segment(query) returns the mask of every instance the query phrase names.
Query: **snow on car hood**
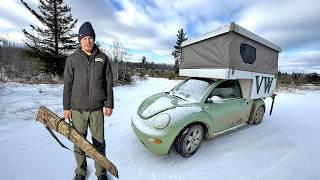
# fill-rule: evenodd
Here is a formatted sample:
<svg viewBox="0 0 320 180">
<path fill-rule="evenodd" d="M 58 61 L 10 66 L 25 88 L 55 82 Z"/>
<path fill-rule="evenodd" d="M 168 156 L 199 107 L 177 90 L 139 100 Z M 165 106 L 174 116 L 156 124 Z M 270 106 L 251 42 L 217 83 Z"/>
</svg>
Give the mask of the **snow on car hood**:
<svg viewBox="0 0 320 180">
<path fill-rule="evenodd" d="M 172 97 L 164 93 L 160 93 L 147 98 L 148 99 L 145 99 L 139 107 L 137 112 L 140 117 L 147 119 L 145 118 L 149 118 L 159 113 L 176 107 L 180 100 Z"/>
</svg>

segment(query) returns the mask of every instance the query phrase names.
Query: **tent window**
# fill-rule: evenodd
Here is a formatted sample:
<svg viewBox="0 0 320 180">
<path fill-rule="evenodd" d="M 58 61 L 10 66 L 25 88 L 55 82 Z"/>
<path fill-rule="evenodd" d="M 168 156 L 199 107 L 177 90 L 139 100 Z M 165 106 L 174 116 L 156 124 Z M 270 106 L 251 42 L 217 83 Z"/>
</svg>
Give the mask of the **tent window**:
<svg viewBox="0 0 320 180">
<path fill-rule="evenodd" d="M 255 48 L 252 46 L 248 44 L 243 44 L 243 42 L 240 46 L 240 53 L 243 61 L 248 64 L 253 64 L 255 62 L 256 58 L 256 48 Z"/>
</svg>

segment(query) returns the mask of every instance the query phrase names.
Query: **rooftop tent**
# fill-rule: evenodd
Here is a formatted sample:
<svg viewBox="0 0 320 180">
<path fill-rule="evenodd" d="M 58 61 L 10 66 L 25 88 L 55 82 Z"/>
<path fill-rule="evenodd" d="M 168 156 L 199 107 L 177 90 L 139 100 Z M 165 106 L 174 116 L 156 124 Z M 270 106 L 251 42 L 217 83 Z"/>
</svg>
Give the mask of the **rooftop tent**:
<svg viewBox="0 0 320 180">
<path fill-rule="evenodd" d="M 265 39 L 249 31 L 234 23 L 233 23 L 196 38 L 185 41 L 182 44 L 182 49 L 180 71 L 180 75 L 185 76 L 193 76 L 198 73 L 202 74 L 207 72 L 211 74 L 209 77 L 218 72 L 227 74 L 224 78 L 228 78 L 229 72 L 239 71 L 242 72 L 252 72 L 276 75 L 278 70 L 278 53 L 281 52 L 281 48 Z M 240 76 L 232 78 L 245 78 Z M 220 76 L 212 78 L 221 78 Z"/>
</svg>

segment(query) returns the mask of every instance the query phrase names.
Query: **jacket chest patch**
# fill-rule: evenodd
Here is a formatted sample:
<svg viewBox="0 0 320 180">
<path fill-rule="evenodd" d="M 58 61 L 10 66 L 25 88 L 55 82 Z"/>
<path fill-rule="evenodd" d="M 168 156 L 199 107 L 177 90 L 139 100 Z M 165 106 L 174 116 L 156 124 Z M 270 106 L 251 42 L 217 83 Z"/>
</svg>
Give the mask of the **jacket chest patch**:
<svg viewBox="0 0 320 180">
<path fill-rule="evenodd" d="M 95 62 L 99 62 L 103 63 L 104 61 L 104 59 L 100 58 L 95 58 Z"/>
</svg>

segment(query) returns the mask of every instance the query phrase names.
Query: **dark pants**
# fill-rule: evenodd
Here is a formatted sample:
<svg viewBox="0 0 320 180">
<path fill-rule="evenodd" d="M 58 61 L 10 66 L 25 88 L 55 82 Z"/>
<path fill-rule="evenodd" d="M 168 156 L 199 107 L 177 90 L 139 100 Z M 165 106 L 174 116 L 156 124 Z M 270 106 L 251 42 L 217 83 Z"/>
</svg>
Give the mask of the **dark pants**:
<svg viewBox="0 0 320 180">
<path fill-rule="evenodd" d="M 98 111 L 89 112 L 72 110 L 72 118 L 73 124 L 76 130 L 81 133 L 85 138 L 87 135 L 88 126 L 90 127 L 90 131 L 92 135 L 92 139 L 93 145 L 101 154 L 105 155 L 105 151 L 104 130 L 104 119 L 103 112 L 102 110 Z M 87 163 L 86 158 L 85 156 L 78 153 L 75 153 L 75 158 L 77 163 L 76 174 L 80 174 L 86 176 L 87 168 Z M 98 176 L 105 174 L 106 174 L 106 170 L 95 161 L 95 166 L 96 170 L 95 174 Z M 84 153 L 80 148 L 75 145 L 74 147 L 74 151 Z"/>
</svg>

